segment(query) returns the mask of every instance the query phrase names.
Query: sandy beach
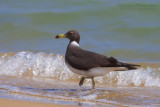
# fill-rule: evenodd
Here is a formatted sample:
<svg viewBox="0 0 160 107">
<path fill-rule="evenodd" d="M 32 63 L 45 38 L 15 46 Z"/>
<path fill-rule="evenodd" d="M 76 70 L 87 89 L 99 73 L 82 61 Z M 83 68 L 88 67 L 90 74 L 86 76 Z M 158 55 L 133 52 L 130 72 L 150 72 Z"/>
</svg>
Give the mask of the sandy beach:
<svg viewBox="0 0 160 107">
<path fill-rule="evenodd" d="M 0 106 L 3 107 L 70 107 L 72 106 L 57 104 L 52 104 L 50 103 L 51 104 L 47 103 L 35 102 L 26 101 L 16 100 L 11 99 L 13 100 L 9 99 L 2 99 L 1 97 L 0 102 Z"/>
</svg>

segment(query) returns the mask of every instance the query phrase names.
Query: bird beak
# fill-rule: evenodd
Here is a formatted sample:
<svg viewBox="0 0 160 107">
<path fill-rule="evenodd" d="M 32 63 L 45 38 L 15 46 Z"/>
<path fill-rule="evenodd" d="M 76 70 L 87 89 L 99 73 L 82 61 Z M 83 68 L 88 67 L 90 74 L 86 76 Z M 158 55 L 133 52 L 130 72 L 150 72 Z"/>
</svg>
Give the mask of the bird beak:
<svg viewBox="0 0 160 107">
<path fill-rule="evenodd" d="M 56 36 L 55 35 L 55 39 L 62 38 L 66 38 L 66 35 L 64 34 L 60 34 Z"/>
</svg>

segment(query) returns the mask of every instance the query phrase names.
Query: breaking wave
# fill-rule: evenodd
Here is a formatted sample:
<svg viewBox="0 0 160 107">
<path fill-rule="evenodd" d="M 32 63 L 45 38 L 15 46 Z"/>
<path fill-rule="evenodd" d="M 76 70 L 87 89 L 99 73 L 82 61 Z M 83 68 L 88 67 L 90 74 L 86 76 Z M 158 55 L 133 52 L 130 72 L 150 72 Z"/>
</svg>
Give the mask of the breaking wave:
<svg viewBox="0 0 160 107">
<path fill-rule="evenodd" d="M 74 82 L 75 80 L 79 81 L 80 76 L 71 72 L 67 67 L 65 64 L 64 58 L 63 56 L 58 54 L 57 55 L 50 53 L 52 54 L 47 54 L 42 52 L 38 53 L 29 52 L 25 51 L 26 52 L 10 53 L 0 53 L 0 76 L 17 76 L 28 77 L 33 78 L 31 77 L 42 78 L 47 78 L 60 80 L 65 81 L 72 81 Z M 142 67 L 136 70 L 129 71 L 125 71 L 111 72 L 104 76 L 100 77 L 96 77 L 95 80 L 98 84 L 102 84 L 106 86 L 129 86 L 156 87 L 160 87 L 160 67 L 150 67 L 149 64 L 146 68 L 142 66 Z M 87 84 L 88 83 L 92 82 L 90 80 L 86 80 Z"/>
</svg>

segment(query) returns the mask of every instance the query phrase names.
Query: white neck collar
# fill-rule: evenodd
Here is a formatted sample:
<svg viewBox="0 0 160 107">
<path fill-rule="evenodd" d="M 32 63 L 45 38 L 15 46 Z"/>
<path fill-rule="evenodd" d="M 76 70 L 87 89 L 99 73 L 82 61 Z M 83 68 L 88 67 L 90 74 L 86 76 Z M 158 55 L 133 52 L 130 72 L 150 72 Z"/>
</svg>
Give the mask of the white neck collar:
<svg viewBox="0 0 160 107">
<path fill-rule="evenodd" d="M 73 46 L 78 46 L 79 48 L 79 44 L 75 41 L 72 41 L 70 44 Z"/>
</svg>

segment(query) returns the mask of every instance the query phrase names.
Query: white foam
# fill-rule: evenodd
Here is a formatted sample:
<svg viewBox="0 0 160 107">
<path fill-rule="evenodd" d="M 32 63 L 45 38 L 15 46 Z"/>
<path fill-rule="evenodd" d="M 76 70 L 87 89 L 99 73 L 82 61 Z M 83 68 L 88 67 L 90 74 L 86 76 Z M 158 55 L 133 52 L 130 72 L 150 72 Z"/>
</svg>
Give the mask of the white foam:
<svg viewBox="0 0 160 107">
<path fill-rule="evenodd" d="M 53 77 L 66 80 L 68 77 L 69 76 L 73 75 L 73 73 L 69 71 L 64 62 L 64 58 L 60 55 L 48 54 L 50 55 L 43 53 L 37 53 L 35 54 L 31 52 L 20 52 L 15 55 L 9 58 L 10 59 L 3 60 L 5 59 L 0 59 L 0 75 L 13 76 L 28 76 L 45 77 Z"/>
<path fill-rule="evenodd" d="M 45 78 L 49 78 L 63 80 L 71 80 L 74 82 L 75 80 L 79 81 L 80 76 L 71 72 L 67 67 L 64 60 L 63 56 L 59 55 L 50 54 L 40 53 L 24 52 L 20 52 L 15 55 L 6 57 L 7 56 L 0 57 L 0 75 L 13 76 L 19 76 L 36 77 L 40 78 L 44 77 Z M 124 71 L 112 72 L 108 73 L 104 76 L 95 78 L 96 85 L 99 83 L 106 84 L 104 85 L 119 86 L 135 86 L 154 87 L 160 87 L 160 72 L 159 68 L 152 68 L 148 67 L 147 69 L 141 68 L 136 70 L 128 71 Z M 91 83 L 91 82 L 88 78 L 84 84 Z"/>
<path fill-rule="evenodd" d="M 103 77 L 99 77 L 95 79 L 100 82 L 101 83 L 102 83 L 106 82 L 108 86 L 109 85 L 126 86 L 137 86 L 154 87 L 160 87 L 160 74 L 156 71 L 159 69 L 153 69 L 148 67 L 147 69 L 141 68 L 136 70 L 128 71 L 111 72 L 105 76 Z"/>
</svg>

